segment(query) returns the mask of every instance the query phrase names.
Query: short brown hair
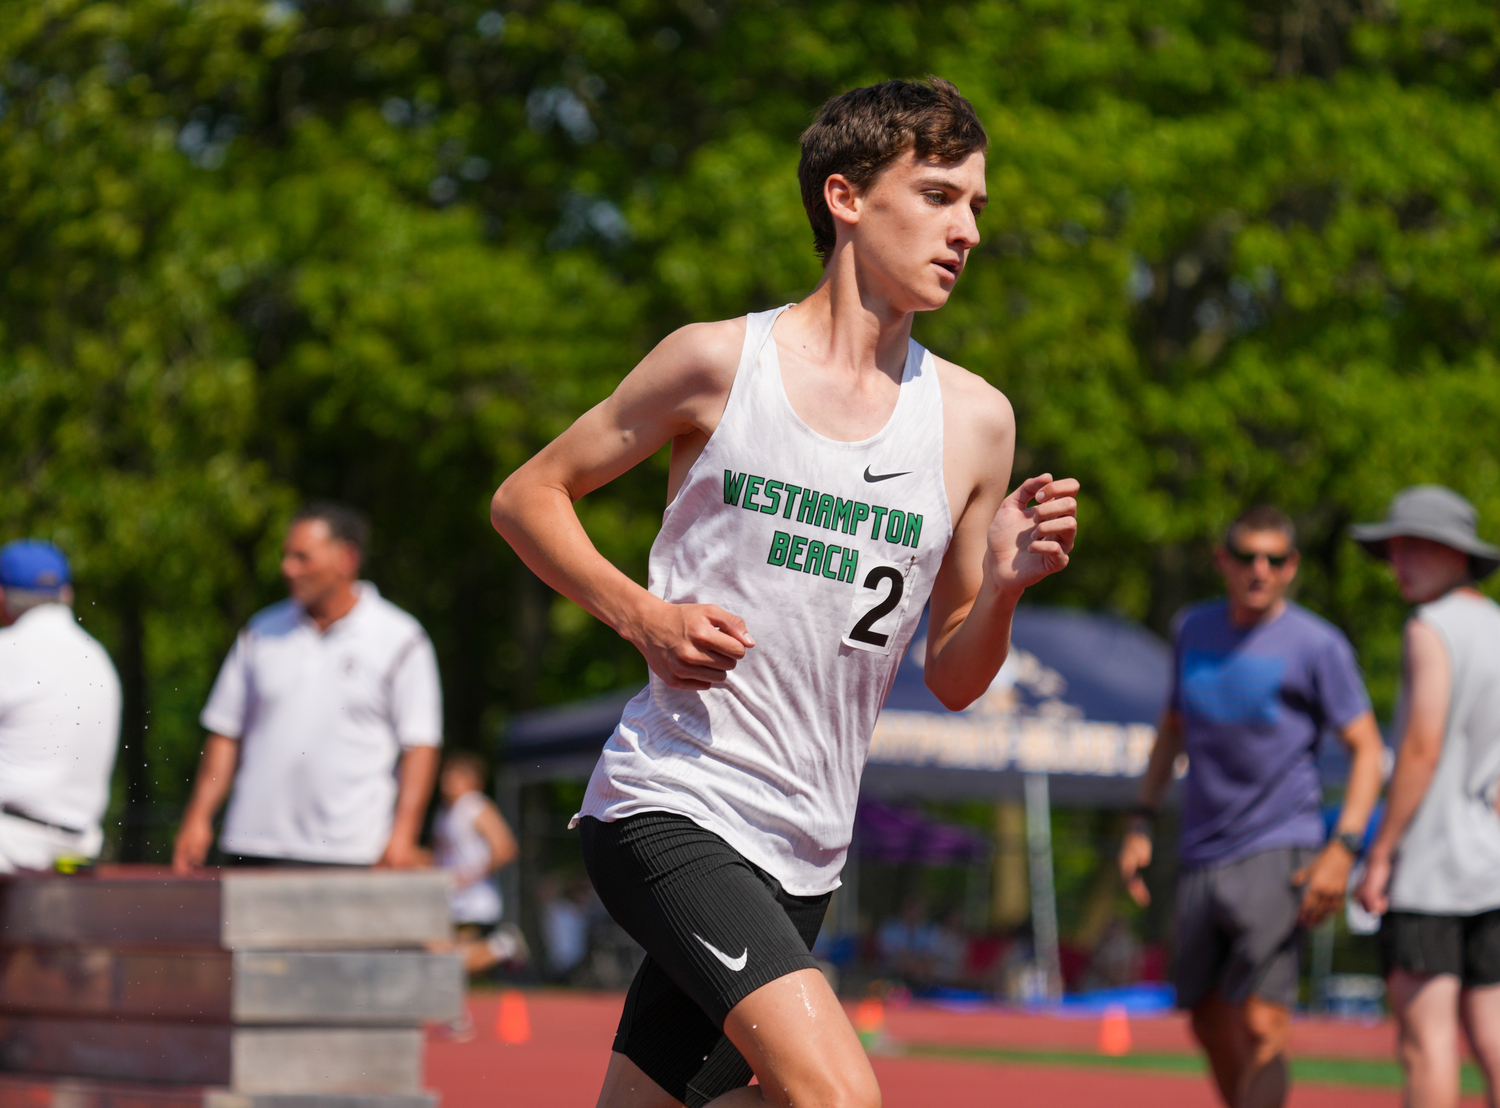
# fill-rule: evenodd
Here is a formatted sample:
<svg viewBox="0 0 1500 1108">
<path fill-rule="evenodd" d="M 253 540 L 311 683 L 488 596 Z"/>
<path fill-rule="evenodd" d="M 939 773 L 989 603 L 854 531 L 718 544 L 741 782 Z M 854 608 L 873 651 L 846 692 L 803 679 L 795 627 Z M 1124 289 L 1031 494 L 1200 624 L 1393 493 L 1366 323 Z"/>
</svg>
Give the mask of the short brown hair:
<svg viewBox="0 0 1500 1108">
<path fill-rule="evenodd" d="M 1266 504 L 1260 504 L 1242 511 L 1226 529 L 1224 536 L 1224 542 L 1226 546 L 1232 545 L 1236 532 L 1241 531 L 1260 532 L 1275 531 L 1287 536 L 1289 547 L 1296 548 L 1296 528 L 1290 517 L 1276 507 Z"/>
<path fill-rule="evenodd" d="M 815 249 L 826 266 L 835 244 L 834 222 L 822 193 L 828 176 L 842 174 L 858 189 L 868 188 L 888 165 L 908 149 L 918 157 L 956 163 L 973 152 L 987 149 L 987 135 L 971 105 L 951 82 L 932 76 L 922 82 L 892 80 L 868 87 L 854 89 L 828 100 L 801 139 L 801 156 L 798 172 L 804 206 L 813 229 Z"/>
<path fill-rule="evenodd" d="M 468 750 L 458 750 L 446 751 L 442 764 L 442 771 L 456 770 L 470 772 L 483 788 L 487 778 L 488 767 L 485 759 L 478 753 Z"/>
<path fill-rule="evenodd" d="M 312 501 L 301 507 L 291 521 L 292 526 L 305 521 L 321 521 L 325 523 L 333 540 L 349 545 L 362 554 L 369 538 L 369 525 L 365 517 L 355 509 L 346 505 L 330 501 Z"/>
</svg>

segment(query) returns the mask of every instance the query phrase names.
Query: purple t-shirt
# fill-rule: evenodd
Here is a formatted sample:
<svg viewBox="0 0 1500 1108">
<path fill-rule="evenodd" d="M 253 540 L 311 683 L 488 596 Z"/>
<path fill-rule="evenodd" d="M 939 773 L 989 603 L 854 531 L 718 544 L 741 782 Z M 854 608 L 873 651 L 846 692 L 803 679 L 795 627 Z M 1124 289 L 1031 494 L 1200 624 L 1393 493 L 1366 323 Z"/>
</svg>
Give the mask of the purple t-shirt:
<svg viewBox="0 0 1500 1108">
<path fill-rule="evenodd" d="M 1316 762 L 1316 744 L 1325 729 L 1341 730 L 1371 707 L 1350 643 L 1337 628 L 1292 602 L 1273 621 L 1242 629 L 1229 621 L 1227 601 L 1222 599 L 1189 607 L 1179 617 L 1174 635 L 1175 663 L 1171 705 L 1181 719 L 1189 763 L 1181 810 L 1181 861 L 1186 866 L 1221 864 L 1269 849 L 1294 846 L 1316 847 L 1324 843 L 1321 784 Z"/>
</svg>

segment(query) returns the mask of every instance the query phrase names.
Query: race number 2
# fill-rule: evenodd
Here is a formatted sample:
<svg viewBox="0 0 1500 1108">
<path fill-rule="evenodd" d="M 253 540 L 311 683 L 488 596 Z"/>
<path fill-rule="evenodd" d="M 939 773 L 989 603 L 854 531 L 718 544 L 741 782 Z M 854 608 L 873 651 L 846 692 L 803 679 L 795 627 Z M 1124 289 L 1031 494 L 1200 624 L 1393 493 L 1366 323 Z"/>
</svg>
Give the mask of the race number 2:
<svg viewBox="0 0 1500 1108">
<path fill-rule="evenodd" d="M 908 601 L 908 576 L 910 568 L 887 562 L 871 562 L 861 568 L 842 642 L 849 647 L 881 654 L 889 654 Z"/>
</svg>

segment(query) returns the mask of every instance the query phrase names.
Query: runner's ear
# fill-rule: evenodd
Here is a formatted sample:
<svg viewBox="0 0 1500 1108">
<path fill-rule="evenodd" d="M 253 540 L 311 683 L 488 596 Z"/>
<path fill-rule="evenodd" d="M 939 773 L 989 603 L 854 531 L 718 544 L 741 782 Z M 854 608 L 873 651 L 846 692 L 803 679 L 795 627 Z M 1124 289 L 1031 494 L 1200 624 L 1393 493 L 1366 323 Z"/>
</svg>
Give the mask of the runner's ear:
<svg viewBox="0 0 1500 1108">
<path fill-rule="evenodd" d="M 834 219 L 852 225 L 859 221 L 859 211 L 857 206 L 858 190 L 843 174 L 832 174 L 826 180 L 824 186 L 824 197 L 830 213 Z"/>
</svg>

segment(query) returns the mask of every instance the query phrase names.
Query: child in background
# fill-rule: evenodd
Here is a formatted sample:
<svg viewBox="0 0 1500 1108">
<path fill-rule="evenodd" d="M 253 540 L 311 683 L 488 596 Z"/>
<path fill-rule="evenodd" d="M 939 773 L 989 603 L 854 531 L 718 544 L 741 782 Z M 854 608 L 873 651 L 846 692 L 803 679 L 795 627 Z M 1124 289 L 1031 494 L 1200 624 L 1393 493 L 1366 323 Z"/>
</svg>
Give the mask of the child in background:
<svg viewBox="0 0 1500 1108">
<path fill-rule="evenodd" d="M 528 953 L 522 934 L 514 925 L 501 923 L 502 901 L 493 874 L 516 859 L 518 850 L 514 836 L 493 802 L 482 791 L 486 773 L 484 760 L 472 752 L 454 751 L 445 757 L 438 782 L 443 803 L 434 820 L 434 862 L 451 876 L 450 910 L 457 932 L 458 948 L 471 975 L 503 962 L 525 962 Z"/>
</svg>

